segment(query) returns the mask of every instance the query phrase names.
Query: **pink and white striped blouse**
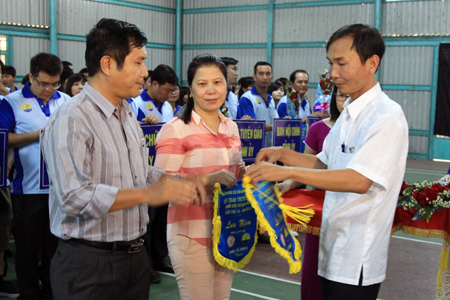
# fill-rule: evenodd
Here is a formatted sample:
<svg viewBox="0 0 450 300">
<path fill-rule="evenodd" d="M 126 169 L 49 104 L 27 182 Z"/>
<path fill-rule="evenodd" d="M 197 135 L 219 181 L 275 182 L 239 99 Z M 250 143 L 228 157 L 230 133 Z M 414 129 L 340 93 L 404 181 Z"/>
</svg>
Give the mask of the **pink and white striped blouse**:
<svg viewBox="0 0 450 300">
<path fill-rule="evenodd" d="M 219 113 L 220 121 L 217 135 L 208 127 L 197 113 L 193 110 L 190 124 L 186 124 L 178 118 L 174 118 L 163 126 L 156 140 L 156 148 L 157 154 L 155 162 L 155 166 L 164 170 L 168 173 L 176 173 L 185 176 L 190 175 L 209 174 L 225 168 L 237 176 L 244 165 L 241 152 L 241 143 L 237 125 L 230 119 Z M 187 208 L 169 205 L 167 220 L 167 242 L 177 235 L 183 235 L 193 239 L 203 245 L 212 246 L 213 192 L 213 187 L 207 187 L 207 196 L 204 206 L 191 206 Z"/>
</svg>

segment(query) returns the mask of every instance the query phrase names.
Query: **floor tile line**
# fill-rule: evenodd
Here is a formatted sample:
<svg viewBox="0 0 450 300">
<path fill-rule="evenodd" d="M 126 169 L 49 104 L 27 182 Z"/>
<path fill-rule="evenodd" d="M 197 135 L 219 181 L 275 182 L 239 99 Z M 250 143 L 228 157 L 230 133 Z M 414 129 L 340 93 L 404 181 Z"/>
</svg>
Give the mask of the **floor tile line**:
<svg viewBox="0 0 450 300">
<path fill-rule="evenodd" d="M 297 285 L 301 285 L 301 283 L 285 279 L 274 277 L 273 276 L 256 273 L 243 270 L 238 270 L 238 272 L 244 273 L 248 274 L 265 278 L 274 280 L 288 283 Z"/>
</svg>

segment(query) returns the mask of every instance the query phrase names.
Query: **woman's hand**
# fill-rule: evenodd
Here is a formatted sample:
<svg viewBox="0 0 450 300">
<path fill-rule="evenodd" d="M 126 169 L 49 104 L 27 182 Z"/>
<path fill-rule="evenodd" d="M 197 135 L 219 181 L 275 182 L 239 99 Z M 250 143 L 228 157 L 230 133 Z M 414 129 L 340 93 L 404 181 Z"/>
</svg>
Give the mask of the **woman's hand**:
<svg viewBox="0 0 450 300">
<path fill-rule="evenodd" d="M 215 183 L 219 183 L 225 185 L 227 190 L 237 185 L 237 180 L 234 174 L 226 169 L 222 169 L 222 170 L 209 174 L 205 174 L 199 176 L 205 186 L 214 186 Z"/>
</svg>

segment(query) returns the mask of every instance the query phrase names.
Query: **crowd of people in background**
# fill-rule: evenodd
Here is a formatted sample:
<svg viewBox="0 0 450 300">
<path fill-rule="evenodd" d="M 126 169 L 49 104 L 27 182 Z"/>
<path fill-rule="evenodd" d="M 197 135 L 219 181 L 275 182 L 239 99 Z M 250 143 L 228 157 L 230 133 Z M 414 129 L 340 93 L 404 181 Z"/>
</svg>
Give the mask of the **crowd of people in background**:
<svg viewBox="0 0 450 300">
<path fill-rule="evenodd" d="M 51 249 L 45 249 L 48 243 L 41 243 L 51 239 L 49 224 L 45 223 L 39 228 L 28 223 L 20 224 L 23 220 L 48 219 L 48 214 L 45 210 L 25 212 L 18 206 L 18 196 L 26 199 L 29 194 L 34 199 L 36 194 L 41 192 L 37 186 L 37 176 L 33 179 L 28 177 L 30 173 L 37 174 L 39 168 L 36 150 L 22 154 L 27 146 L 39 140 L 38 132 L 45 124 L 49 116 L 61 104 L 80 93 L 89 81 L 88 68 L 83 68 L 74 74 L 72 62 L 64 61 L 53 55 L 45 53 L 40 53 L 31 59 L 30 73 L 22 78 L 23 89 L 16 88 L 16 71 L 14 67 L 2 64 L 2 79 L 0 83 L 0 98 L 3 99 L 1 108 L 0 126 L 16 133 L 34 132 L 34 136 L 16 144 L 10 144 L 14 148 L 16 164 L 11 163 L 11 167 L 16 173 L 10 172 L 12 185 L 5 193 L 12 189 L 12 209 L 4 210 L 10 217 L 2 219 L 9 224 L 2 230 L 9 233 L 11 220 L 14 214 L 14 234 L 17 251 L 16 271 L 18 279 L 19 288 L 15 287 L 9 282 L 3 281 L 0 269 L 0 291 L 14 296 L 19 294 L 19 289 L 23 299 L 39 295 L 51 295 L 49 274 L 51 257 L 56 249 L 56 243 L 51 243 Z M 238 77 L 238 60 L 230 57 L 223 57 L 219 59 L 226 67 L 224 77 L 226 81 L 225 115 L 231 119 L 258 120 L 266 121 L 266 132 L 270 135 L 272 120 L 281 116 L 289 118 L 286 114 L 286 92 L 287 79 L 283 77 L 273 81 L 272 66 L 266 62 L 256 62 L 253 76 Z M 147 70 L 148 74 L 141 86 L 138 97 L 127 99 L 137 120 L 144 124 L 168 123 L 176 116 L 185 114 L 184 108 L 195 95 L 191 89 L 192 82 L 187 86 L 180 86 L 180 80 L 172 68 L 166 65 L 159 65 L 153 70 Z M 151 265 L 151 283 L 157 283 L 162 280 L 156 271 L 169 272 L 174 273 L 174 269 L 165 259 L 168 255 L 166 234 L 168 205 L 159 207 L 149 206 L 148 211 L 150 218 L 144 243 Z M 35 96 L 40 99 L 43 116 L 42 121 L 36 122 L 40 117 L 36 115 L 36 120 L 20 120 L 26 123 L 27 128 L 19 128 L 17 124 L 20 113 L 15 110 L 13 102 L 19 102 Z M 306 96 L 309 84 L 309 77 L 306 71 L 298 70 L 293 73 L 290 84 L 295 86 L 295 76 L 302 76 L 302 100 L 307 102 Z M 8 246 L 3 246 L 0 250 L 0 259 L 6 266 L 8 254 L 2 260 L 2 253 L 8 253 Z M 4 197 L 5 207 L 11 208 L 9 194 Z M 43 207 L 47 207 L 48 195 L 44 192 Z M 49 99 L 59 99 L 59 103 L 52 108 L 53 102 Z M 0 235 L 6 243 L 9 235 Z M 45 61 L 51 68 L 41 63 L 34 65 L 39 61 Z M 46 236 L 40 236 L 44 229 L 48 230 Z M 266 138 L 269 142 L 265 145 L 269 147 L 271 138 Z M 36 231 L 27 230 L 31 225 Z M 37 113 L 38 108 L 29 107 Z M 9 116 L 5 116 L 5 111 L 10 112 Z M 265 105 L 261 105 L 261 101 L 265 101 Z M 23 166 L 26 161 L 30 165 Z M 308 112 L 309 104 L 305 107 Z"/>
<path fill-rule="evenodd" d="M 334 127 L 347 99 L 361 97 L 360 90 L 346 93 L 335 87 L 331 99 L 331 115 L 324 111 L 314 111 L 308 99 L 310 77 L 305 69 L 286 70 L 286 76 L 274 80 L 272 64 L 262 61 L 255 62 L 253 75 L 239 78 L 237 59 L 206 54 L 196 56 L 187 69 L 187 86 L 181 86 L 180 79 L 171 67 L 161 64 L 151 71 L 145 68 L 147 38 L 135 25 L 111 19 L 101 19 L 87 36 L 86 67 L 75 74 L 71 63 L 49 53 L 38 53 L 30 59 L 30 72 L 22 79 L 23 89 L 16 88 L 16 69 L 1 63 L 0 100 L 0 127 L 9 131 L 9 168 L 14 169 L 10 186 L 0 191 L 0 294 L 23 299 L 59 299 L 97 297 L 148 299 L 150 284 L 162 281 L 157 271 L 175 273 L 181 299 L 229 299 L 234 272 L 215 263 L 212 252 L 212 190 L 216 181 L 230 188 L 247 173 L 253 178 L 282 182 L 279 186 L 282 192 L 294 188 L 301 182 L 315 187 L 342 192 L 348 199 L 367 192 L 374 182 L 378 191 L 369 194 L 377 199 L 380 190 L 395 190 L 383 176 L 387 167 L 374 174 L 361 167 L 359 173 L 350 169 L 336 171 L 344 176 L 332 177 L 331 170 L 324 171 L 328 185 L 316 179 L 318 173 L 303 171 L 309 168 L 327 169 L 328 155 L 331 161 L 328 168 L 346 168 L 343 164 L 335 163 L 334 153 L 322 148 L 326 136 L 341 129 Z M 406 123 L 402 114 L 381 91 L 374 76 L 384 52 L 381 35 L 374 29 L 356 26 L 337 31 L 327 46 L 330 65 L 346 57 L 358 72 L 357 76 L 343 68 L 338 71 L 353 83 L 363 80 L 366 90 L 381 98 L 378 102 L 395 112 L 400 124 L 398 136 L 404 145 Z M 310 280 L 302 283 L 302 291 L 318 291 L 320 283 L 330 300 L 336 295 L 358 293 L 364 296 L 349 299 L 375 299 L 385 270 L 372 268 L 373 261 L 357 264 L 337 276 L 335 269 L 319 259 L 319 239 L 308 235 L 306 252 L 311 258 L 304 266 Z M 310 115 L 324 120 L 313 125 L 306 141 L 306 153 L 319 155 L 303 155 L 276 148 L 263 149 L 258 155 L 256 166 L 248 173 L 240 152 L 239 132 L 235 120 L 264 120 L 266 125 L 266 147 L 270 147 L 273 122 L 275 118 L 298 119 L 304 123 Z M 155 168 L 147 164 L 148 155 L 143 148 L 140 124 L 164 124 L 157 138 Z M 11 223 L 16 247 L 16 269 L 18 288 L 5 280 Z M 363 39 L 378 42 L 370 56 L 362 59 L 348 40 L 360 35 L 364 31 Z M 51 189 L 41 189 L 39 177 L 41 150 L 48 167 Z M 297 173 L 288 172 L 281 166 L 265 164 L 264 160 L 302 167 Z M 340 282 L 356 284 L 356 292 L 335 284 Z M 321 293 L 310 292 L 301 299 L 321 299 Z M 350 159 L 354 149 L 347 150 L 342 143 L 342 153 Z M 405 146 L 401 146 L 399 162 L 406 156 Z M 289 86 L 298 98 L 287 97 Z M 356 246 L 342 255 L 350 253 L 360 254 Z M 382 255 L 374 254 L 381 263 L 386 259 Z M 359 157 L 359 166 L 364 166 L 364 157 Z M 339 185 L 338 179 L 346 180 L 344 187 Z M 364 110 L 369 117 L 377 113 Z M 332 140 L 338 150 L 339 139 Z M 404 170 L 404 165 L 398 164 L 398 171 Z M 358 191 L 352 182 L 360 182 Z M 346 125 L 352 133 L 355 127 Z M 387 244 L 383 235 L 383 247 Z"/>
</svg>

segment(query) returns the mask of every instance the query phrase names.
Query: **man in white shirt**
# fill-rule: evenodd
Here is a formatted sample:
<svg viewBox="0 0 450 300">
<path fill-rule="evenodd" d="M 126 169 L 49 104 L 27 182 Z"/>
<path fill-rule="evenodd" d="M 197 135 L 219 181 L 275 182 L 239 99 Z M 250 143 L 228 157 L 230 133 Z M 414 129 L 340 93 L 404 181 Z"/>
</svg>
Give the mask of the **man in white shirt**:
<svg viewBox="0 0 450 300">
<path fill-rule="evenodd" d="M 227 82 L 229 87 L 226 99 L 224 104 L 228 109 L 229 115 L 227 116 L 231 119 L 236 119 L 237 115 L 237 110 L 239 102 L 237 95 L 232 92 L 231 87 L 237 85 L 238 71 L 237 65 L 238 61 L 236 59 L 229 57 L 221 57 L 221 59 L 227 68 Z"/>
<path fill-rule="evenodd" d="M 302 123 L 306 124 L 307 118 L 309 116 L 317 116 L 321 118 L 325 118 L 323 112 L 318 111 L 313 113 L 308 100 L 306 99 L 309 87 L 309 74 L 304 70 L 299 69 L 294 71 L 290 76 L 290 85 L 294 90 L 298 92 L 298 102 L 299 100 L 298 110 L 295 106 L 294 102 L 288 98 L 287 94 L 281 98 L 277 106 L 277 111 L 280 118 L 284 117 L 289 116 L 296 119 L 301 119 Z"/>
<path fill-rule="evenodd" d="M 344 110 L 324 142 L 323 151 L 316 156 L 300 154 L 283 148 L 271 148 L 261 150 L 256 159 L 257 165 L 249 169 L 247 173 L 255 183 L 263 180 L 276 181 L 290 179 L 327 191 L 324 203 L 320 238 L 319 265 L 318 273 L 321 278 L 323 300 L 340 299 L 365 300 L 376 299 L 381 283 L 385 277 L 390 233 L 398 196 L 404 174 L 408 149 L 408 126 L 401 107 L 382 92 L 375 75 L 385 50 L 384 42 L 379 32 L 373 28 L 359 23 L 342 27 L 333 34 L 327 43 L 327 58 L 330 64 L 330 73 L 339 92 L 351 95 L 344 105 Z M 271 164 L 275 161 L 281 161 L 286 167 Z"/>
</svg>

